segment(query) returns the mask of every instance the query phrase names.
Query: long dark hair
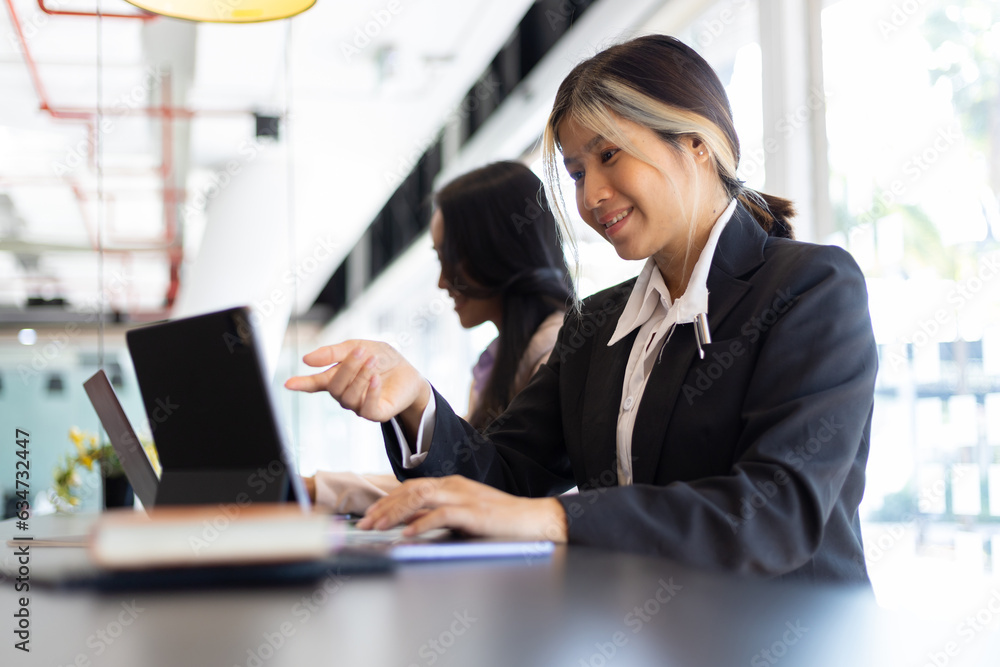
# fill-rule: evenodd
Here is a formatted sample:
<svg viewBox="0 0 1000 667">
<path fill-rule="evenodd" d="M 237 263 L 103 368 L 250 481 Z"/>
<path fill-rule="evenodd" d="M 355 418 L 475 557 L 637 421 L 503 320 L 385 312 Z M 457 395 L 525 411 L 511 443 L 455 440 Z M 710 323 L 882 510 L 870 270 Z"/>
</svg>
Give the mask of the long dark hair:
<svg viewBox="0 0 1000 667">
<path fill-rule="evenodd" d="M 578 64 L 560 85 L 552 111 L 546 124 L 543 147 L 548 195 L 559 206 L 563 225 L 565 207 L 558 193 L 558 171 L 561 167 L 555 154 L 559 144 L 558 127 L 562 120 L 571 116 L 606 138 L 622 137 L 613 116 L 618 116 L 648 128 L 672 145 L 679 146 L 679 137 L 695 135 L 705 143 L 714 161 L 719 179 L 730 197 L 737 198 L 769 235 L 792 238 L 793 232 L 790 220 L 795 214 L 792 201 L 745 188 L 736 175 L 740 157 L 740 148 L 727 95 L 721 81 L 708 63 L 692 49 L 673 37 L 662 35 L 647 35 L 613 46 Z"/>
<path fill-rule="evenodd" d="M 482 429 L 506 408 L 514 394 L 514 382 L 520 360 L 539 324 L 556 310 L 565 310 L 573 298 L 573 290 L 554 218 L 542 195 L 542 182 L 525 165 L 514 162 L 497 162 L 460 176 L 439 190 L 433 199 L 443 218 L 442 272 L 453 288 L 470 298 L 489 298 L 499 294 L 502 299 L 502 318 L 499 329 L 499 345 L 491 375 L 470 418 L 472 426 Z M 470 280 L 476 284 L 476 289 L 469 286 Z"/>
</svg>

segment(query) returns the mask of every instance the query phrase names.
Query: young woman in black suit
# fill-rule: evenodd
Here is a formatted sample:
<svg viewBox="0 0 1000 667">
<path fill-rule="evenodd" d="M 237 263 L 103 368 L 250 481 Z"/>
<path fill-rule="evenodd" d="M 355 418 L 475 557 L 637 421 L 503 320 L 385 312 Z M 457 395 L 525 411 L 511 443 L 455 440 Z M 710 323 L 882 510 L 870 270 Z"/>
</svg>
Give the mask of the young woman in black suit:
<svg viewBox="0 0 1000 667">
<path fill-rule="evenodd" d="M 360 527 L 382 529 L 405 521 L 411 534 L 446 525 L 473 534 L 538 538 L 660 555 L 694 565 L 745 573 L 813 580 L 867 582 L 858 516 L 868 452 L 877 359 L 863 275 L 844 250 L 791 240 L 791 202 L 745 189 L 736 177 L 740 148 L 724 88 L 707 63 L 691 49 L 669 36 L 646 36 L 612 47 L 577 66 L 561 85 L 543 135 L 549 200 L 562 213 L 556 170 L 564 166 L 575 181 L 576 204 L 582 218 L 624 258 L 648 260 L 638 278 L 592 296 L 568 314 L 549 361 L 482 436 L 460 419 L 417 371 L 388 346 L 353 340 L 314 351 L 304 361 L 327 370 L 288 381 L 290 389 L 330 392 L 343 406 L 383 425 L 388 455 L 403 486 L 371 507 Z M 577 484 L 581 493 L 554 497 Z"/>
</svg>

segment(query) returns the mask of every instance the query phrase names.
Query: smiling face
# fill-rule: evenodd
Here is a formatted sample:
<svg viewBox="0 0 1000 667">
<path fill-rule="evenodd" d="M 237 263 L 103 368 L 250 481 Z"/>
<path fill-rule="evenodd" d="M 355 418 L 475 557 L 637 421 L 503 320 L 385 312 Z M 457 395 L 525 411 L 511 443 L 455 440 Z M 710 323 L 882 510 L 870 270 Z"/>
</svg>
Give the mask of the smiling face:
<svg viewBox="0 0 1000 667">
<path fill-rule="evenodd" d="M 461 290 L 465 285 L 452 283 L 446 275 L 441 249 L 444 243 L 444 220 L 440 210 L 436 210 L 432 216 L 430 223 L 430 232 L 433 245 L 438 257 L 441 268 L 438 285 L 441 289 L 445 289 L 454 302 L 454 308 L 459 317 L 462 327 L 469 329 L 477 326 L 487 321 L 492 321 L 499 329 L 502 315 L 502 297 L 498 295 L 485 299 L 471 298 L 463 294 Z M 482 287 L 477 285 L 461 272 L 455 281 L 466 281 L 471 287 Z"/>
<path fill-rule="evenodd" d="M 653 257 L 672 292 L 685 282 L 682 268 L 689 246 L 689 230 L 693 230 L 690 248 L 693 257 L 687 264 L 693 264 L 714 222 L 728 203 L 728 198 L 719 196 L 718 178 L 712 178 L 713 168 L 704 143 L 694 135 L 680 136 L 680 148 L 670 145 L 649 129 L 621 118 L 617 119 L 621 132 L 656 167 L 626 151 L 569 116 L 558 125 L 558 135 L 566 168 L 574 180 L 577 206 L 583 220 L 611 243 L 622 258 L 635 260 Z"/>
</svg>

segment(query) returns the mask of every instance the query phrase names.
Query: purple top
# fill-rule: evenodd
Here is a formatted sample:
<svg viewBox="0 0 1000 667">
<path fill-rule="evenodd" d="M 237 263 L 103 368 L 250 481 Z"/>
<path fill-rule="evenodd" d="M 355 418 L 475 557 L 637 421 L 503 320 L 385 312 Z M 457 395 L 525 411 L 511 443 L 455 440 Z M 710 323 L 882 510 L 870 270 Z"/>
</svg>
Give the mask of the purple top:
<svg viewBox="0 0 1000 667">
<path fill-rule="evenodd" d="M 492 373 L 497 351 L 499 346 L 499 338 L 495 338 L 486 348 L 481 354 L 476 364 L 472 370 L 474 391 L 477 395 L 481 395 Z"/>
</svg>

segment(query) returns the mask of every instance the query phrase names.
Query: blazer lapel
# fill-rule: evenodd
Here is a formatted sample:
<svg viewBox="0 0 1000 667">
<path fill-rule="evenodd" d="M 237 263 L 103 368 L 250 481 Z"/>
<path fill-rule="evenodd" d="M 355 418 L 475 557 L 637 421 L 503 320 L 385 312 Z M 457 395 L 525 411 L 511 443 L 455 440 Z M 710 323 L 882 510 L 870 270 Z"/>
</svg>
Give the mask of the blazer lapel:
<svg viewBox="0 0 1000 667">
<path fill-rule="evenodd" d="M 639 406 L 632 438 L 633 484 L 648 484 L 654 481 L 661 452 L 665 446 L 666 433 L 672 419 L 676 417 L 676 411 L 685 409 L 677 401 L 683 382 L 698 352 L 692 324 L 677 325 L 658 362 L 652 371 Z M 749 284 L 738 278 L 763 263 L 763 245 L 767 235 L 743 207 L 739 204 L 719 240 L 708 277 L 709 303 L 708 314 L 709 328 L 714 338 L 727 317 L 749 289 Z M 618 396 L 620 401 L 622 377 L 618 375 Z M 629 344 L 622 367 L 627 363 Z M 687 443 L 676 443 L 682 447 Z"/>
<path fill-rule="evenodd" d="M 610 312 L 603 327 L 598 330 L 589 361 L 590 366 L 584 390 L 582 424 L 585 482 L 578 485 L 581 490 L 617 485 L 617 419 L 622 398 L 623 375 L 637 330 L 610 348 L 607 344 L 613 334 L 630 292 L 626 291 L 623 295 L 620 304 Z"/>
</svg>

